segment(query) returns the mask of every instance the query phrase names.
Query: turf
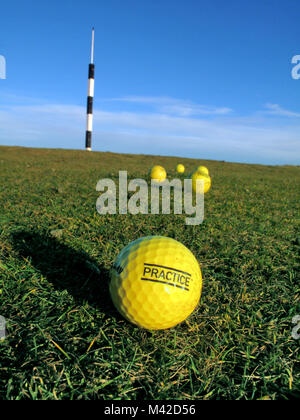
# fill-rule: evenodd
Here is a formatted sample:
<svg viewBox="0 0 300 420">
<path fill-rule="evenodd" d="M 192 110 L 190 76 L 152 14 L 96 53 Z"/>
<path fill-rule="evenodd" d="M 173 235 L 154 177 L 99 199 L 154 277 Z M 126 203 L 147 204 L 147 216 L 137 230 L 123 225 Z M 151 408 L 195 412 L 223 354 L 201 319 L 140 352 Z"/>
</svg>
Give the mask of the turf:
<svg viewBox="0 0 300 420">
<path fill-rule="evenodd" d="M 299 230 L 299 192 L 300 168 L 240 164 L 212 161 L 76 151 L 0 147 L 0 314 L 7 319 L 7 337 L 0 341 L 0 399 L 113 399 L 126 400 L 269 399 L 300 398 L 299 341 L 292 338 L 292 317 L 300 315 L 299 262 L 300 235 Z M 201 265 L 204 281 L 203 293 L 199 306 L 187 321 L 170 330 L 150 332 L 136 327 L 122 318 L 113 307 L 108 291 L 109 271 L 119 251 L 131 241 L 143 236 L 157 234 L 172 237 L 186 245 L 194 254 Z M 198 226 L 185 226 L 185 215 L 99 215 L 94 207 L 99 194 L 96 190 L 97 180 L 108 177 L 117 181 L 119 170 L 128 170 L 130 178 L 145 178 L 153 163 L 164 165 L 170 178 L 175 176 L 175 166 L 180 162 L 184 164 L 188 172 L 200 164 L 208 166 L 212 175 L 212 189 L 205 197 L 205 220 Z"/>
</svg>

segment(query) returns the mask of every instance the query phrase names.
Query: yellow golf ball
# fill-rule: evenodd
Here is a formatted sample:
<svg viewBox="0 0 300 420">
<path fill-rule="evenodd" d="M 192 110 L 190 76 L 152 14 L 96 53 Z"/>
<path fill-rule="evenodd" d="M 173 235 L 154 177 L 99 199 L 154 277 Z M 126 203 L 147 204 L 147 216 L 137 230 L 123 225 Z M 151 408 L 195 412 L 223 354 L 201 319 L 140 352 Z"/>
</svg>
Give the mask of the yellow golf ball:
<svg viewBox="0 0 300 420">
<path fill-rule="evenodd" d="M 162 182 L 166 179 L 167 175 L 166 171 L 162 166 L 156 165 L 157 166 L 152 167 L 150 171 L 150 175 L 151 179 L 158 182 Z"/>
<path fill-rule="evenodd" d="M 111 271 L 110 292 L 113 303 L 119 312 L 129 321 L 143 328 L 151 330 L 168 329 L 184 321 L 195 309 L 200 299 L 202 288 L 202 276 L 200 266 L 191 251 L 182 244 L 171 238 L 159 236 L 148 236 L 136 240 L 125 247 L 118 256 Z"/>
<path fill-rule="evenodd" d="M 204 182 L 204 193 L 206 193 L 210 190 L 211 186 L 211 179 L 209 175 L 204 175 L 200 173 L 197 171 L 195 171 L 192 175 L 192 188 L 195 193 L 200 193 L 202 192 L 201 185 L 197 185 L 197 180 L 203 180 Z"/>
<path fill-rule="evenodd" d="M 209 175 L 209 171 L 207 167 L 201 165 L 201 167 L 200 165 L 197 169 L 197 172 L 201 173 L 203 175 L 207 175 L 207 176 Z"/>
<path fill-rule="evenodd" d="M 180 164 L 178 164 L 176 168 L 177 172 L 181 174 L 185 172 L 185 169 L 184 165 Z"/>
</svg>

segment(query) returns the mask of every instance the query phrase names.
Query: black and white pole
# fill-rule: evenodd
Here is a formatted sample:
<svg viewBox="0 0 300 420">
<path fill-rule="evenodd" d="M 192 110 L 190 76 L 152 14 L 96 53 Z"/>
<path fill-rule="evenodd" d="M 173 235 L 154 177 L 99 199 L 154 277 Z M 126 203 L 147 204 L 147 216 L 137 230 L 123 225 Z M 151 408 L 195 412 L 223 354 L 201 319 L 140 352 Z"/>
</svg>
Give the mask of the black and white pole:
<svg viewBox="0 0 300 420">
<path fill-rule="evenodd" d="M 92 148 L 92 141 L 93 119 L 93 108 L 94 88 L 94 84 L 95 66 L 93 60 L 94 62 L 94 27 L 92 30 L 91 59 L 91 63 L 89 65 L 89 73 L 88 86 L 87 109 L 87 115 L 86 138 L 86 150 L 91 152 Z"/>
</svg>

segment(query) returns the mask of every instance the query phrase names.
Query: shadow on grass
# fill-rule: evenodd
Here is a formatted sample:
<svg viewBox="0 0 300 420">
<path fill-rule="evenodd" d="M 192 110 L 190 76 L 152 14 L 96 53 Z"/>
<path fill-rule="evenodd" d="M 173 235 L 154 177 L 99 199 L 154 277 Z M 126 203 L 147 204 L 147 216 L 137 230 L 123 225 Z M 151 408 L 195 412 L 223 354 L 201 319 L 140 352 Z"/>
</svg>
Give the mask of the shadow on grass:
<svg viewBox="0 0 300 420">
<path fill-rule="evenodd" d="M 31 264 L 58 290 L 67 290 L 75 299 L 77 304 L 81 304 L 85 301 L 101 310 L 108 315 L 116 315 L 116 311 L 111 301 L 109 290 L 109 271 L 95 261 L 86 253 L 77 251 L 66 245 L 62 244 L 56 239 L 48 235 L 42 235 L 38 233 L 23 231 L 12 234 L 14 249 L 18 252 L 19 256 L 30 260 Z"/>
</svg>

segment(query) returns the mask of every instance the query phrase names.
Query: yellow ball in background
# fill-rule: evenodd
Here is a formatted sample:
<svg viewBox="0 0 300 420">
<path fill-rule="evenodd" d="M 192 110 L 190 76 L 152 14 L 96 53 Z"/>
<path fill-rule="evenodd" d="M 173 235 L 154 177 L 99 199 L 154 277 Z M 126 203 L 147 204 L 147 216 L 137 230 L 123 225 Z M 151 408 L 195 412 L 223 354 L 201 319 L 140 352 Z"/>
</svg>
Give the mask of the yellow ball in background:
<svg viewBox="0 0 300 420">
<path fill-rule="evenodd" d="M 178 164 L 176 168 L 176 170 L 178 173 L 183 174 L 185 172 L 185 168 L 184 165 L 180 164 Z"/>
<path fill-rule="evenodd" d="M 200 173 L 197 171 L 195 171 L 192 175 L 192 188 L 194 192 L 198 194 L 202 192 L 202 189 L 200 184 L 198 187 L 197 182 L 197 180 L 203 180 L 204 182 L 204 193 L 206 193 L 210 190 L 211 186 L 211 177 L 208 175 L 204 175 Z"/>
<path fill-rule="evenodd" d="M 196 171 L 203 175 L 205 175 L 209 176 L 209 171 L 207 167 L 201 165 L 201 166 L 198 167 Z"/>
<path fill-rule="evenodd" d="M 166 171 L 162 166 L 156 165 L 155 166 L 151 168 L 150 173 L 151 180 L 153 180 L 157 182 L 162 182 L 166 179 L 167 175 Z"/>
</svg>

